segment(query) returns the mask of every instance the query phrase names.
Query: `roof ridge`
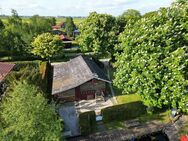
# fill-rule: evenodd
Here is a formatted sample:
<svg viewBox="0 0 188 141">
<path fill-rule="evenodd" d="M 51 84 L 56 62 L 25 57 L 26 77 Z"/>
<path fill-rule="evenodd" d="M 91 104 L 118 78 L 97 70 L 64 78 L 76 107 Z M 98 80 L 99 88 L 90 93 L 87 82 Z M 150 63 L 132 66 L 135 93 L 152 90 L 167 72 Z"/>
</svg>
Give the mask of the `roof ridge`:
<svg viewBox="0 0 188 141">
<path fill-rule="evenodd" d="M 86 58 L 85 58 L 81 55 L 77 56 L 79 57 L 83 60 L 85 65 L 86 65 L 89 70 L 92 77 L 93 78 L 95 78 L 95 76 L 93 72 L 92 73 L 91 69 L 87 63 L 85 59 L 88 59 Z"/>
</svg>

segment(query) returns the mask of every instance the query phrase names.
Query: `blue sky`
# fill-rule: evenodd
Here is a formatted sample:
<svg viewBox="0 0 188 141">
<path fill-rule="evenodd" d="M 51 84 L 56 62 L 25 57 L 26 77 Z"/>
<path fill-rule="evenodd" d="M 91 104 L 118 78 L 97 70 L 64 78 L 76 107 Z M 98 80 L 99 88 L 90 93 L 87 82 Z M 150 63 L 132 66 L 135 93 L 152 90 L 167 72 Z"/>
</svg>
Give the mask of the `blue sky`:
<svg viewBox="0 0 188 141">
<path fill-rule="evenodd" d="M 0 14 L 5 14 L 9 15 L 11 10 L 12 9 L 16 9 L 20 16 L 21 15 L 32 15 L 37 14 L 45 16 L 86 16 L 90 13 L 88 12 L 96 11 L 99 13 L 106 13 L 111 14 L 115 16 L 122 14 L 124 10 L 130 9 L 134 9 L 139 10 L 142 14 L 147 12 L 156 10 L 160 8 L 161 7 L 168 7 L 175 0 L 0 0 Z"/>
</svg>

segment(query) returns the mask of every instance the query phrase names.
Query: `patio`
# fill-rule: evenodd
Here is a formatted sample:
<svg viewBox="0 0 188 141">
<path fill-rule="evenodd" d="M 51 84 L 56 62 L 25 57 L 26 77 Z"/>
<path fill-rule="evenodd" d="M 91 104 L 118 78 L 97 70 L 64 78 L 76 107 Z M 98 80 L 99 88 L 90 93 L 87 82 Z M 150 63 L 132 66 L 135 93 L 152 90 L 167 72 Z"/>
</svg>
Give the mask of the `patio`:
<svg viewBox="0 0 188 141">
<path fill-rule="evenodd" d="M 100 115 L 101 113 L 101 109 L 108 107 L 113 105 L 112 99 L 107 97 L 105 99 L 102 97 L 98 97 L 100 98 L 89 100 L 80 100 L 82 101 L 75 102 L 77 112 L 80 113 L 86 112 L 89 111 L 95 111 L 96 115 Z"/>
</svg>

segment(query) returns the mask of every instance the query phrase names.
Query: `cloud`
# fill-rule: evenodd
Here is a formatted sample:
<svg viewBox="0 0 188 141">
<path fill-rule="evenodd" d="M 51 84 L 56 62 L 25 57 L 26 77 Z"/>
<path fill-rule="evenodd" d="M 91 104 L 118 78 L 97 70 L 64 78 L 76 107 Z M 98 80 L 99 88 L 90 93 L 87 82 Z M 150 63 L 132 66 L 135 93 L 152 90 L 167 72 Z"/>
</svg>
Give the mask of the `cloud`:
<svg viewBox="0 0 188 141">
<path fill-rule="evenodd" d="M 158 9 L 161 7 L 165 6 L 169 6 L 173 1 L 174 0 L 107 0 L 56 0 L 51 1 L 47 0 L 0 0 L 0 6 L 3 10 L 4 15 L 5 14 L 10 14 L 10 9 L 14 9 L 17 10 L 20 15 L 32 15 L 36 14 L 43 15 L 51 15 L 58 16 L 56 15 L 75 16 L 86 16 L 90 13 L 88 12 L 96 11 L 100 13 L 105 13 L 112 14 L 116 16 L 122 14 L 125 10 L 129 9 L 133 9 L 140 10 L 142 14 L 143 13 L 154 10 Z"/>
</svg>

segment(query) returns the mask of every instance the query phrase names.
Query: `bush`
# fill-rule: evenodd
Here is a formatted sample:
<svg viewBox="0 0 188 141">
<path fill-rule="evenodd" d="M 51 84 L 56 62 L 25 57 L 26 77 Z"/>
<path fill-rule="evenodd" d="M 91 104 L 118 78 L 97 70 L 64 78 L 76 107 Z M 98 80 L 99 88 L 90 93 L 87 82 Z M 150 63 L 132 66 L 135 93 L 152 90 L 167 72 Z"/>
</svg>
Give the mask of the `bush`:
<svg viewBox="0 0 188 141">
<path fill-rule="evenodd" d="M 1 57 L 8 56 L 9 56 L 10 53 L 6 51 L 0 51 L 0 55 Z"/>
<path fill-rule="evenodd" d="M 51 100 L 50 90 L 49 92 L 50 86 L 48 85 L 51 85 L 49 81 L 50 71 L 50 66 L 47 62 L 37 61 L 23 61 L 19 62 L 15 62 L 16 65 L 15 66 L 13 70 L 12 72 L 11 70 L 10 76 L 9 74 L 7 78 L 6 76 L 6 83 L 9 85 L 13 84 L 11 83 L 17 81 L 22 81 L 24 80 L 28 82 L 29 84 L 34 85 L 40 88 L 40 90 L 42 90 L 45 95 L 45 97 Z"/>
<path fill-rule="evenodd" d="M 18 61 L 14 63 L 16 64 L 13 70 L 15 71 L 19 71 L 24 68 L 29 67 L 38 68 L 39 66 L 40 61 L 19 61 L 21 62 Z"/>
<path fill-rule="evenodd" d="M 105 108 L 101 110 L 102 116 L 103 116 L 103 120 L 104 122 L 119 121 L 129 120 L 130 119 L 140 117 L 138 116 L 146 114 L 146 107 L 141 103 L 143 102 L 132 102 L 130 103 L 117 105 Z"/>
<path fill-rule="evenodd" d="M 88 111 L 90 112 L 80 113 L 79 117 L 79 121 L 81 133 L 83 135 L 89 135 L 91 133 L 95 132 L 96 126 L 96 115 L 94 111 Z"/>
</svg>

